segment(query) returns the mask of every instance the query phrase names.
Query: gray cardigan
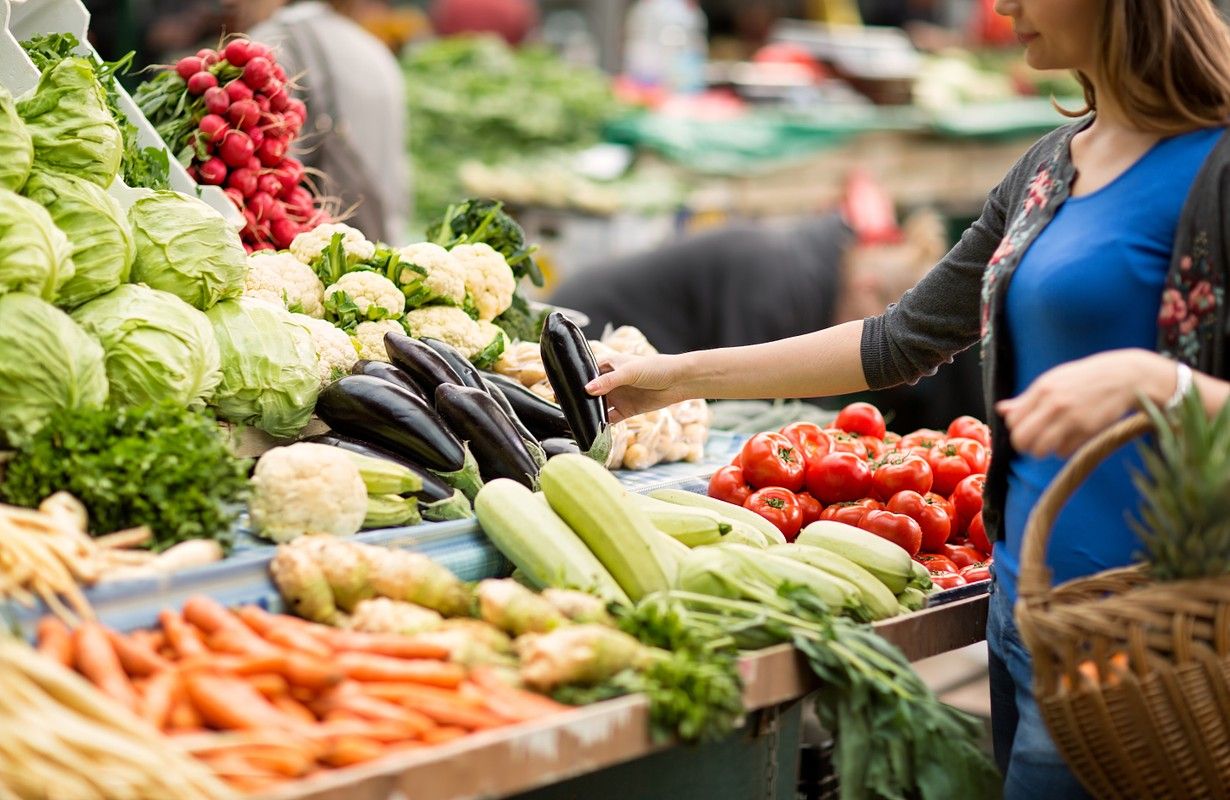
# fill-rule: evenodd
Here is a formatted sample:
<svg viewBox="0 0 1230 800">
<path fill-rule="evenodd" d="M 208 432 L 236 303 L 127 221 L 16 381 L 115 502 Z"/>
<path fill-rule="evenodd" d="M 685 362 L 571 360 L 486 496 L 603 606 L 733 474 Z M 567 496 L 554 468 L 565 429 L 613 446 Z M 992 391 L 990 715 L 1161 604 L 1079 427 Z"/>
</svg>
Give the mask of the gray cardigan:
<svg viewBox="0 0 1230 800">
<path fill-rule="evenodd" d="M 1012 349 L 1006 337 L 995 336 L 1002 319 L 1005 290 L 1021 257 L 1069 195 L 1075 172 L 1069 146 L 1073 135 L 1090 123 L 1088 119 L 1058 128 L 1031 147 L 989 195 L 980 218 L 965 232 L 959 242 L 920 282 L 880 316 L 865 320 L 861 346 L 863 372 L 872 390 L 917 381 L 977 342 L 982 342 L 983 386 L 992 433 L 992 458 L 987 481 L 984 521 L 991 540 L 999 538 L 1011 447 L 1003 421 L 994 411 L 994 403 L 1012 392 Z M 1213 376 L 1228 378 L 1229 335 L 1224 291 L 1230 280 L 1230 132 L 1221 138 L 1196 178 L 1179 220 L 1173 256 L 1159 312 L 1158 351 Z"/>
</svg>

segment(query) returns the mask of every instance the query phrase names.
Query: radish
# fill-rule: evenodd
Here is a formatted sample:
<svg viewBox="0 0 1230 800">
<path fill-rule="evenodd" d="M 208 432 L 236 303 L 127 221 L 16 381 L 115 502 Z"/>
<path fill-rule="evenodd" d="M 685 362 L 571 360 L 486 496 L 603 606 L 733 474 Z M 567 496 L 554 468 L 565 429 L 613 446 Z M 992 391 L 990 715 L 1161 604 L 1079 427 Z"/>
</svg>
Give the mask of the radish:
<svg viewBox="0 0 1230 800">
<path fill-rule="evenodd" d="M 275 245 L 279 248 L 284 249 L 289 248 L 292 241 L 301 231 L 300 226 L 292 220 L 286 217 L 282 217 L 273 221 L 270 226 L 272 237 Z"/>
<path fill-rule="evenodd" d="M 268 114 L 271 109 L 269 98 L 263 94 L 259 93 L 254 96 L 255 103 L 256 102 L 262 114 Z"/>
<path fill-rule="evenodd" d="M 257 220 L 264 220 L 269 218 L 272 208 L 276 202 L 273 197 L 266 193 L 258 191 L 249 197 L 247 207 L 255 216 Z"/>
<path fill-rule="evenodd" d="M 204 92 L 203 97 L 205 108 L 208 113 L 218 115 L 222 115 L 226 113 L 231 103 L 230 97 L 225 89 L 217 86 L 208 89 Z"/>
<path fill-rule="evenodd" d="M 254 154 L 248 161 L 245 166 L 257 173 L 259 173 L 263 166 L 258 158 Z"/>
<path fill-rule="evenodd" d="M 181 78 L 187 81 L 194 75 L 202 71 L 203 67 L 203 63 L 201 58 L 194 56 L 189 56 L 181 59 L 176 63 L 175 69 Z"/>
<path fill-rule="evenodd" d="M 253 58 L 263 58 L 272 62 L 274 60 L 271 49 L 262 43 L 249 40 L 249 61 Z"/>
<path fill-rule="evenodd" d="M 260 108 L 254 100 L 250 99 L 233 101 L 227 112 L 227 117 L 233 127 L 240 129 L 249 128 L 257 123 L 260 117 Z"/>
<path fill-rule="evenodd" d="M 253 144 L 254 150 L 260 147 L 266 137 L 265 131 L 260 126 L 253 126 L 245 130 Z"/>
<path fill-rule="evenodd" d="M 203 69 L 208 69 L 218 63 L 220 57 L 217 51 L 207 48 L 203 48 L 197 52 L 196 56 L 201 59 Z"/>
<path fill-rule="evenodd" d="M 258 189 L 258 172 L 244 167 L 233 170 L 227 178 L 226 183 L 227 188 L 236 190 L 244 198 L 251 197 Z"/>
<path fill-rule="evenodd" d="M 278 167 L 285 157 L 288 147 L 287 140 L 276 137 L 267 137 L 257 152 L 257 156 L 260 160 L 262 165 L 266 167 Z"/>
<path fill-rule="evenodd" d="M 245 195 L 237 189 L 228 186 L 228 187 L 224 189 L 224 192 L 236 208 L 242 210 L 245 205 Z"/>
<path fill-rule="evenodd" d="M 190 77 L 187 82 L 187 88 L 189 93 L 193 95 L 201 95 L 206 91 L 211 89 L 217 87 L 217 80 L 215 76 L 208 72 L 203 71 L 195 74 Z"/>
<path fill-rule="evenodd" d="M 269 95 L 269 101 L 271 110 L 277 112 L 283 112 L 289 107 L 290 96 L 285 87 L 281 87 Z"/>
<path fill-rule="evenodd" d="M 199 171 L 196 165 L 190 165 L 186 170 L 189 177 L 195 182 L 200 182 L 200 178 Z"/>
<path fill-rule="evenodd" d="M 225 89 L 231 102 L 233 103 L 252 99 L 253 93 L 251 89 L 242 81 L 238 79 L 234 79 L 226 85 Z"/>
<path fill-rule="evenodd" d="M 271 62 L 266 58 L 258 56 L 250 59 L 244 67 L 242 80 L 255 91 L 260 91 L 269 83 L 273 76 L 273 68 Z"/>
<path fill-rule="evenodd" d="M 273 197 L 277 197 L 281 195 L 283 191 L 283 183 L 276 174 L 263 174 L 258 179 L 258 190 L 267 194 Z"/>
<path fill-rule="evenodd" d="M 250 49 L 250 42 L 245 39 L 235 39 L 226 45 L 224 52 L 225 58 L 231 65 L 241 68 L 246 65 L 251 56 Z"/>
<path fill-rule="evenodd" d="M 314 209 L 314 200 L 311 194 L 305 187 L 295 185 L 287 195 L 285 199 L 288 206 L 297 211 L 302 212 L 305 216 L 309 215 Z"/>
<path fill-rule="evenodd" d="M 205 138 L 206 142 L 212 142 L 220 140 L 229 129 L 229 125 L 224 118 L 216 114 L 211 113 L 204 116 L 198 124 L 198 128 Z"/>
<path fill-rule="evenodd" d="M 288 100 L 286 113 L 297 115 L 302 120 L 306 120 L 308 115 L 307 108 L 304 102 L 297 98 L 292 97 Z"/>
<path fill-rule="evenodd" d="M 228 166 L 236 168 L 245 166 L 253 154 L 254 147 L 250 138 L 241 131 L 231 130 L 226 134 L 218 148 L 219 155 Z"/>
<path fill-rule="evenodd" d="M 274 76 L 280 81 L 285 82 L 287 79 L 287 74 L 285 70 L 282 65 L 275 63 L 274 68 Z"/>
<path fill-rule="evenodd" d="M 211 185 L 221 185 L 227 178 L 227 166 L 221 158 L 213 157 L 201 164 L 198 171 L 202 182 Z"/>
</svg>

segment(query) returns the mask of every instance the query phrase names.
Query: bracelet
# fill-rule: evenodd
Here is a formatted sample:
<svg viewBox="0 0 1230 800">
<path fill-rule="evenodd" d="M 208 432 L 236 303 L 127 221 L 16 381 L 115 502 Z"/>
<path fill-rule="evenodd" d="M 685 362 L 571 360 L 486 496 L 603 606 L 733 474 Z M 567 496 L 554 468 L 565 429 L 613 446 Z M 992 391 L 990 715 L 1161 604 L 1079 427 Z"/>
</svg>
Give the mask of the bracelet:
<svg viewBox="0 0 1230 800">
<path fill-rule="evenodd" d="M 1193 385 L 1193 373 L 1190 367 L 1182 362 L 1176 362 L 1176 387 L 1173 394 L 1166 403 L 1164 409 L 1168 412 L 1173 411 L 1179 407 L 1186 395 L 1190 393 Z"/>
</svg>

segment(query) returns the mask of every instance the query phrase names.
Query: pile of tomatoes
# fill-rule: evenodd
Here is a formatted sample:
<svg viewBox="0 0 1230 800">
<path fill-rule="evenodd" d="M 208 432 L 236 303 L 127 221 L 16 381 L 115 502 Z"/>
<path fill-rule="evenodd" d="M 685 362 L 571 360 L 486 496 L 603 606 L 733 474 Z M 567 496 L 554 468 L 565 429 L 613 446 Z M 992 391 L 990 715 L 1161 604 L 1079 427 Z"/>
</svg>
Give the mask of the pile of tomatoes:
<svg viewBox="0 0 1230 800">
<path fill-rule="evenodd" d="M 945 432 L 923 428 L 903 436 L 887 431 L 883 416 L 873 404 L 859 402 L 844 406 L 829 429 L 807 422 L 793 423 L 776 432 L 758 433 L 747 440 L 731 464 L 718 470 L 709 481 L 709 496 L 746 507 L 769 520 L 791 541 L 812 521 L 829 519 L 859 527 L 897 544 L 930 570 L 934 585 L 943 589 L 988 579 L 991 547 L 982 522 L 983 491 L 989 455 L 989 427 L 974 417 L 962 416 L 952 421 Z"/>
</svg>

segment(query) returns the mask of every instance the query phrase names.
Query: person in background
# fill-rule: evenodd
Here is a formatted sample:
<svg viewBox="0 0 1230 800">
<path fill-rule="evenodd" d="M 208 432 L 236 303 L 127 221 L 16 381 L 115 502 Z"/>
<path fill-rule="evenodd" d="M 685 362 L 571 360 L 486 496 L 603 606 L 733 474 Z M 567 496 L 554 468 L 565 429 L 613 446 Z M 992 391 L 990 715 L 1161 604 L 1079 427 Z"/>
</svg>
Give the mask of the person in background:
<svg viewBox="0 0 1230 800">
<path fill-rule="evenodd" d="M 613 421 L 689 398 L 745 398 L 831 395 L 916 381 L 961 351 L 981 343 L 992 452 L 982 515 L 995 555 L 987 631 L 994 750 L 1005 777 L 1005 800 L 1063 800 L 1089 797 L 1056 748 L 1033 692 L 1033 663 L 1013 619 L 1020 555 L 1028 515 L 1076 449 L 1138 407 L 1142 397 L 1163 408 L 1177 408 L 1194 387 L 1210 416 L 1230 402 L 1230 329 L 1224 289 L 1230 280 L 1230 34 L 1211 0 L 997 0 L 994 10 L 1010 18 L 1032 68 L 1074 70 L 1086 96 L 1078 120 L 1042 137 L 989 195 L 981 216 L 923 279 L 881 314 L 767 344 L 621 360 L 589 385 L 591 394 L 607 396 Z M 1074 493 L 1054 522 L 1045 562 L 1056 584 L 1133 563 L 1140 543 L 1129 524 L 1142 501 L 1131 479 L 1142 463 L 1138 450 L 1128 446 L 1101 463 Z"/>
<path fill-rule="evenodd" d="M 276 48 L 278 59 L 296 84 L 296 94 L 305 101 L 308 112 L 299 156 L 307 166 L 325 175 L 321 191 L 338 199 L 347 223 L 363 231 L 367 237 L 400 244 L 406 235 L 410 217 L 411 180 L 406 150 L 406 105 L 402 72 L 389 49 L 349 17 L 350 0 L 310 1 L 286 5 L 285 0 L 221 0 L 229 21 L 228 30 L 245 31 L 253 38 Z"/>
<path fill-rule="evenodd" d="M 489 33 L 498 35 L 514 46 L 523 43 L 538 26 L 539 14 L 537 4 L 531 0 L 433 0 L 429 10 L 429 16 L 436 34 L 443 36 Z"/>
</svg>

